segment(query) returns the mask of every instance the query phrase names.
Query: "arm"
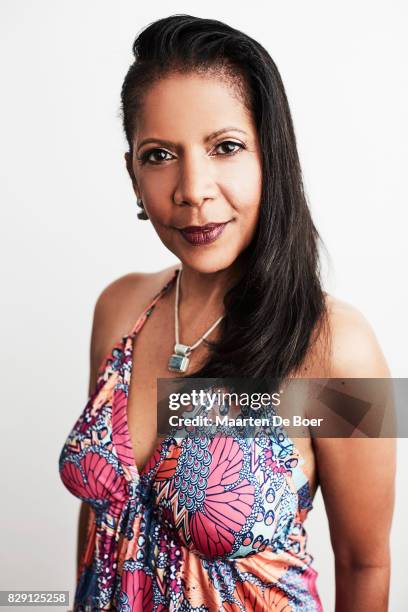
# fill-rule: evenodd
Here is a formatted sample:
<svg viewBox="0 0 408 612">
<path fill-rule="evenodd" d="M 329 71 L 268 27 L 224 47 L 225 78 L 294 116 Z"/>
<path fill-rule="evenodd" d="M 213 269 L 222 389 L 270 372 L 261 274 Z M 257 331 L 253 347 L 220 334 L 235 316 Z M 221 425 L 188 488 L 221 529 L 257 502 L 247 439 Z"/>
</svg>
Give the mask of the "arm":
<svg viewBox="0 0 408 612">
<path fill-rule="evenodd" d="M 395 455 L 395 440 L 388 438 L 315 438 L 313 442 L 316 456 L 320 484 L 328 518 L 331 540 L 335 558 L 336 600 L 336 612 L 360 612 L 365 609 L 374 612 L 387 612 L 390 570 L 389 536 L 391 525 L 394 501 Z M 390 378 L 390 372 L 372 329 L 360 313 L 351 307 L 343 306 L 332 317 L 333 348 L 331 378 Z"/>
</svg>

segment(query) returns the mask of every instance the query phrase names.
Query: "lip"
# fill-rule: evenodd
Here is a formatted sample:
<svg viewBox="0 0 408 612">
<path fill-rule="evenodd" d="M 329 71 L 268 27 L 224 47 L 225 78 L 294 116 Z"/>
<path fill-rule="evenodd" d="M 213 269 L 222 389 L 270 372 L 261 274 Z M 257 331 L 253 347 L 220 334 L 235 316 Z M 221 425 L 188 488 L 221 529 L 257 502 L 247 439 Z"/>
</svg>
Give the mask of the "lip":
<svg viewBox="0 0 408 612">
<path fill-rule="evenodd" d="M 179 230 L 184 239 L 191 244 L 195 246 L 198 246 L 211 243 L 217 240 L 222 234 L 226 226 L 229 222 L 223 223 L 210 223 L 203 226 L 188 226 Z"/>
</svg>

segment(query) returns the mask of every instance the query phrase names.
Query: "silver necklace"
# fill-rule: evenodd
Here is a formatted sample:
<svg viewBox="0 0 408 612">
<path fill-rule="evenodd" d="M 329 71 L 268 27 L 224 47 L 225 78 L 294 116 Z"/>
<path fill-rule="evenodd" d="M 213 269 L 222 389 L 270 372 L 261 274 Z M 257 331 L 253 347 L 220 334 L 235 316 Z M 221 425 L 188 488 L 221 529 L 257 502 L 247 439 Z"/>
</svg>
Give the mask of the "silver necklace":
<svg viewBox="0 0 408 612">
<path fill-rule="evenodd" d="M 174 372 L 186 372 L 189 365 L 189 356 L 194 349 L 200 345 L 203 341 L 223 319 L 225 315 L 220 316 L 215 323 L 191 346 L 180 343 L 179 336 L 179 293 L 180 279 L 182 270 L 181 268 L 177 276 L 176 285 L 175 314 L 175 338 L 176 342 L 174 348 L 174 352 L 170 357 L 168 363 L 168 370 Z"/>
</svg>

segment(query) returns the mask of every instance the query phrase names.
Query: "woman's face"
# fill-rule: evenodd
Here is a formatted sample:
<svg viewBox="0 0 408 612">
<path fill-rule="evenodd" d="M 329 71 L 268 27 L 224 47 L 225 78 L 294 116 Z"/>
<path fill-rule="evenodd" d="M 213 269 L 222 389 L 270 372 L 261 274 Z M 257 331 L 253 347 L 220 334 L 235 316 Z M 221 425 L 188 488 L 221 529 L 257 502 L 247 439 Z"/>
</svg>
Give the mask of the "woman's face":
<svg viewBox="0 0 408 612">
<path fill-rule="evenodd" d="M 186 265 L 205 273 L 216 272 L 230 267 L 251 241 L 258 221 L 262 182 L 261 155 L 257 132 L 252 117 L 239 97 L 238 90 L 221 78 L 214 75 L 184 74 L 173 74 L 153 84 L 145 94 L 143 106 L 138 115 L 133 142 L 133 155 L 126 154 L 127 167 L 132 179 L 136 195 L 142 199 L 144 207 L 161 241 Z M 204 226 L 211 223 L 224 225 L 206 233 L 186 234 L 179 230 L 188 226 Z"/>
</svg>

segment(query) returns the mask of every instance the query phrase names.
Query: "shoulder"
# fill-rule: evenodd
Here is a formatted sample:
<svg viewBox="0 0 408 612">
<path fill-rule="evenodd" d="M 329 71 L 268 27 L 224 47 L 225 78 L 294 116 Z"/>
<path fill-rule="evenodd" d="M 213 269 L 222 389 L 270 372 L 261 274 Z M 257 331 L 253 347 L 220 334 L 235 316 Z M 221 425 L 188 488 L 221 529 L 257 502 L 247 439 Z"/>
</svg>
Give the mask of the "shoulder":
<svg viewBox="0 0 408 612">
<path fill-rule="evenodd" d="M 319 378 L 387 378 L 391 376 L 387 363 L 373 328 L 361 311 L 351 304 L 325 292 L 325 300 L 326 312 L 319 326 L 314 330 L 307 355 L 296 377 Z"/>
<path fill-rule="evenodd" d="M 177 266 L 173 266 L 163 270 L 151 273 L 133 272 L 122 276 L 109 283 L 101 292 L 97 298 L 94 309 L 92 332 L 92 351 L 95 355 L 95 361 L 102 359 L 112 346 L 124 336 L 129 333 L 140 314 L 148 305 L 155 295 L 169 279 Z"/>
<path fill-rule="evenodd" d="M 105 322 L 111 319 L 123 332 L 123 336 L 130 330 L 128 325 L 132 326 L 140 312 L 137 311 L 144 309 L 170 277 L 177 266 L 173 266 L 164 270 L 151 273 L 133 272 L 120 277 L 107 285 L 98 296 L 95 306 L 95 317 L 100 318 Z"/>
<path fill-rule="evenodd" d="M 330 333 L 330 377 L 369 378 L 387 378 L 391 376 L 386 360 L 372 326 L 362 312 L 352 305 L 326 293 L 327 314 Z"/>
</svg>

